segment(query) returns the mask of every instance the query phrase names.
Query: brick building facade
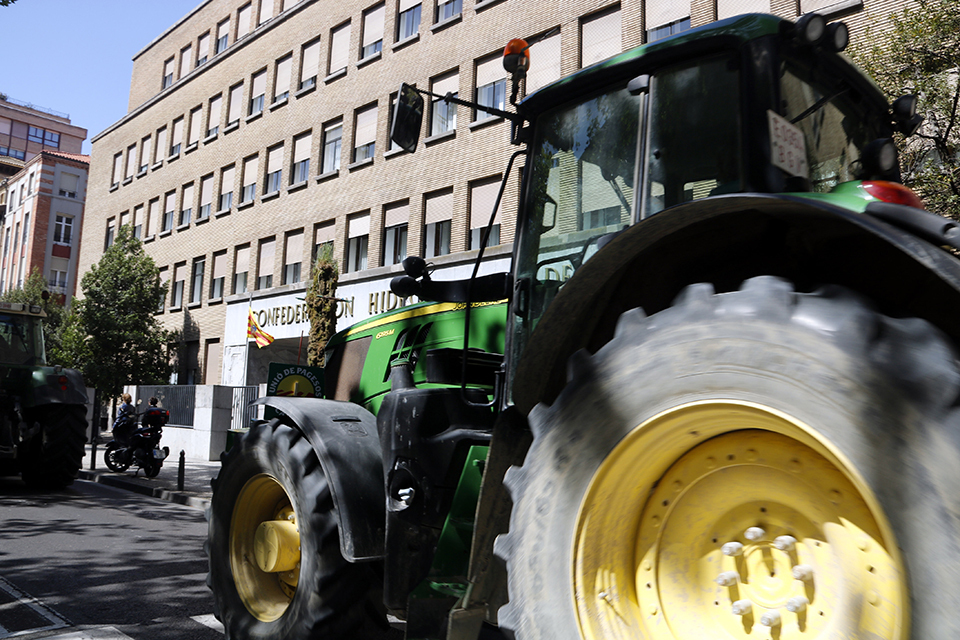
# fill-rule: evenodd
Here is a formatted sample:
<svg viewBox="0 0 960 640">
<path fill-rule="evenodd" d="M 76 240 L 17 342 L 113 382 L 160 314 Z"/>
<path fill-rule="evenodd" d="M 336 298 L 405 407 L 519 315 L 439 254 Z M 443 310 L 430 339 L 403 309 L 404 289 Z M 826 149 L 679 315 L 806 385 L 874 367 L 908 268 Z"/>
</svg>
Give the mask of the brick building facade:
<svg viewBox="0 0 960 640">
<path fill-rule="evenodd" d="M 15 99 L 0 93 L 0 175 L 11 175 L 19 171 L 23 164 L 41 151 L 57 151 L 73 154 L 80 154 L 87 135 L 87 130 L 71 124 L 69 115 Z"/>
<path fill-rule="evenodd" d="M 421 145 L 414 155 L 391 147 L 388 136 L 392 103 L 401 82 L 502 107 L 506 86 L 499 55 L 508 39 L 545 37 L 532 46 L 527 91 L 641 43 L 739 13 L 764 10 L 789 18 L 814 10 L 847 21 L 854 39 L 885 20 L 904 0 L 551 0 L 520 4 L 506 0 L 350 0 L 207 0 L 134 56 L 128 115 L 94 138 L 90 180 L 91 198 L 80 255 L 81 272 L 97 261 L 120 225 L 131 224 L 171 287 L 161 318 L 167 328 L 183 330 L 186 344 L 178 378 L 181 383 L 236 384 L 264 382 L 269 361 L 295 362 L 309 327 L 301 301 L 318 246 L 330 242 L 341 267 L 339 328 L 401 304 L 387 287 L 404 255 L 423 255 L 437 265 L 439 278 L 464 277 L 471 269 L 479 227 L 487 218 L 510 152 L 508 123 L 469 108 L 431 104 L 425 114 Z M 519 170 L 509 179 L 485 271 L 508 269 L 519 190 Z M 278 341 L 262 350 L 246 348 L 246 320 L 249 306 Z"/>
</svg>

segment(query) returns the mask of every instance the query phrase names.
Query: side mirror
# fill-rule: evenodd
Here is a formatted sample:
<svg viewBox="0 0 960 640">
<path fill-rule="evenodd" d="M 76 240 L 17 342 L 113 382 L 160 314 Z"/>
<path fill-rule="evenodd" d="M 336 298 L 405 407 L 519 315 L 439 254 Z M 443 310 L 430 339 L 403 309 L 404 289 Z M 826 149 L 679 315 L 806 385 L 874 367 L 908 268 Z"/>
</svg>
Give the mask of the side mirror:
<svg viewBox="0 0 960 640">
<path fill-rule="evenodd" d="M 417 146 L 421 129 L 424 112 L 424 98 L 411 86 L 403 82 L 400 88 L 394 111 L 390 135 L 391 140 L 406 151 L 413 153 Z"/>
</svg>

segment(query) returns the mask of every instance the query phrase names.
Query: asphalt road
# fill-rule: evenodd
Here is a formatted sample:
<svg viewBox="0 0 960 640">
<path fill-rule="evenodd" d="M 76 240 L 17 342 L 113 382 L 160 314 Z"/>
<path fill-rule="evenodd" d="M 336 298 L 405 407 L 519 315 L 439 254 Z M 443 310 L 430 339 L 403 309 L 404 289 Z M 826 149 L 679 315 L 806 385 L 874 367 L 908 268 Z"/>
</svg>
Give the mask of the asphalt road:
<svg viewBox="0 0 960 640">
<path fill-rule="evenodd" d="M 224 637 L 213 617 L 212 597 L 205 583 L 207 565 L 202 546 L 207 531 L 203 511 L 80 480 L 66 490 L 50 493 L 28 491 L 18 479 L 0 477 L 0 639 L 14 637 L 20 640 L 43 638 L 62 640 L 220 640 Z"/>
</svg>

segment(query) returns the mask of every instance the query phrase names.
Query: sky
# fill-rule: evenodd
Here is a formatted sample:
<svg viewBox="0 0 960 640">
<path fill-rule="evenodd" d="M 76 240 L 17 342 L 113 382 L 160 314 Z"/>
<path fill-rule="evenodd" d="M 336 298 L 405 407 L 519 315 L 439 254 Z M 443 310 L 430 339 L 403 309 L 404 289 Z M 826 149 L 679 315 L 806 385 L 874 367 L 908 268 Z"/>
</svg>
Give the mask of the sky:
<svg viewBox="0 0 960 640">
<path fill-rule="evenodd" d="M 13 5 L 0 7 L 0 41 L 4 62 L 0 69 L 0 92 L 13 99 L 68 114 L 73 125 L 87 129 L 88 135 L 83 144 L 83 153 L 90 154 L 90 140 L 124 116 L 127 112 L 133 56 L 200 4 L 204 0 L 17 0 Z"/>
</svg>

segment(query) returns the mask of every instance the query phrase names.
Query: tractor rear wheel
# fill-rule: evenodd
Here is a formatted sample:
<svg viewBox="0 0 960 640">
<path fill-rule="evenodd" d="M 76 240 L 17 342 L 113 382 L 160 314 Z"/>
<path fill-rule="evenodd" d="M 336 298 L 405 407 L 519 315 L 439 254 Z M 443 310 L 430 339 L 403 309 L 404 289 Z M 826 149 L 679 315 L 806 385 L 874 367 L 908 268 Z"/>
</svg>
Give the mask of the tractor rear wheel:
<svg viewBox="0 0 960 640">
<path fill-rule="evenodd" d="M 224 456 L 222 470 L 213 483 L 214 493 L 208 514 L 209 532 L 206 548 L 209 558 L 208 584 L 213 591 L 216 616 L 224 623 L 227 638 L 242 640 L 306 640 L 312 638 L 353 638 L 367 640 L 380 637 L 389 629 L 382 601 L 382 580 L 370 564 L 349 564 L 340 553 L 336 513 L 328 486 L 315 451 L 297 429 L 275 420 L 252 425 L 249 432 Z"/>
<path fill-rule="evenodd" d="M 86 415 L 84 406 L 59 405 L 48 405 L 36 409 L 30 417 L 40 423 L 39 433 L 34 437 L 32 442 L 25 443 L 25 454 L 20 459 L 22 480 L 30 487 L 41 489 L 61 489 L 72 484 L 77 475 L 82 463 L 87 426 Z"/>
<path fill-rule="evenodd" d="M 551 407 L 539 406 L 529 416 L 535 438 L 523 466 L 510 469 L 505 480 L 514 500 L 509 533 L 498 538 L 496 550 L 507 562 L 510 601 L 500 612 L 500 624 L 521 640 L 761 638 L 861 638 L 898 640 L 958 637 L 960 600 L 960 374 L 955 351 L 938 330 L 919 319 L 893 319 L 875 312 L 852 292 L 834 286 L 807 295 L 770 276 L 748 280 L 740 291 L 717 295 L 708 284 L 688 287 L 672 308 L 647 318 L 639 310 L 623 314 L 613 340 L 592 356 L 580 352 L 571 360 L 569 385 Z"/>
</svg>

